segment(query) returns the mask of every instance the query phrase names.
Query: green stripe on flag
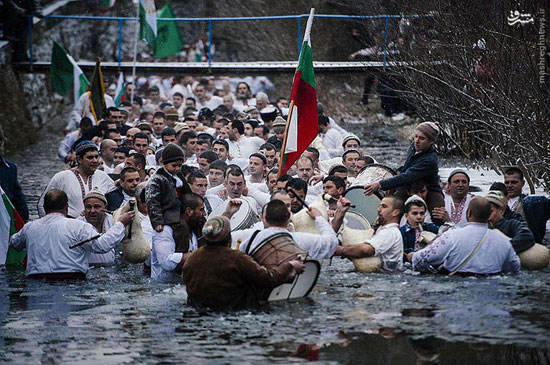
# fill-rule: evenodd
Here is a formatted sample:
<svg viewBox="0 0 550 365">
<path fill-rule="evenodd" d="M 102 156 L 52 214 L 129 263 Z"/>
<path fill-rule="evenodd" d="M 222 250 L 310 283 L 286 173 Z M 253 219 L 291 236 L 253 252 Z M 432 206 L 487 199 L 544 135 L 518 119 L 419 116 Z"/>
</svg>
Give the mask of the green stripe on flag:
<svg viewBox="0 0 550 365">
<path fill-rule="evenodd" d="M 314 74 L 312 55 L 312 50 L 308 42 L 304 40 L 300 54 L 299 59 L 299 63 L 297 69 L 298 70 L 302 71 L 301 78 L 303 80 L 315 89 L 316 89 L 316 84 Z"/>
<path fill-rule="evenodd" d="M 158 59 L 168 57 L 176 54 L 181 50 L 183 46 L 179 31 L 175 22 L 173 21 L 162 21 L 158 23 L 158 28 L 156 41 L 155 56 Z M 170 3 L 167 3 L 161 10 L 158 15 L 161 18 L 171 19 L 175 17 L 172 10 Z"/>
<path fill-rule="evenodd" d="M 67 56 L 67 51 L 60 45 L 54 41 L 53 42 L 50 71 L 50 77 L 52 90 L 58 94 L 65 96 L 69 91 L 73 82 L 73 66 Z"/>
</svg>

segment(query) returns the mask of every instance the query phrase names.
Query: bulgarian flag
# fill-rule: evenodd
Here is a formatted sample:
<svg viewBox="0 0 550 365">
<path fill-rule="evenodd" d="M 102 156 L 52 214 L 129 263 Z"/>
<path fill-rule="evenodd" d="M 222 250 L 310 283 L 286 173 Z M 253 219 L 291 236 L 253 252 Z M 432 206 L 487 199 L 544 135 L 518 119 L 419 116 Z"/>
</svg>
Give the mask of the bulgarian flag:
<svg viewBox="0 0 550 365">
<path fill-rule="evenodd" d="M 281 158 L 279 164 L 279 176 L 285 174 L 292 165 L 300 156 L 317 136 L 318 132 L 317 98 L 312 56 L 310 36 L 314 13 L 312 8 L 308 19 L 303 42 L 296 71 L 294 77 L 290 99 L 290 107 L 281 152 Z"/>
<path fill-rule="evenodd" d="M 66 96 L 72 85 L 74 92 L 74 102 L 76 103 L 82 94 L 86 92 L 90 83 L 83 72 L 72 57 L 61 45 L 54 41 L 53 42 L 50 71 L 50 78 L 53 91 L 60 95 Z"/>
<path fill-rule="evenodd" d="M 1 196 L 0 203 L 0 265 L 7 264 L 23 264 L 26 254 L 24 251 L 19 252 L 11 248 L 8 249 L 9 245 L 9 238 L 24 226 L 24 222 L 15 208 L 0 186 L 0 192 Z"/>
<path fill-rule="evenodd" d="M 112 9 L 115 5 L 116 4 L 116 0 L 100 0 L 99 7 L 99 11 L 103 13 L 105 13 Z"/>
<path fill-rule="evenodd" d="M 124 77 L 122 72 L 120 72 L 116 88 L 114 102 L 117 107 L 120 105 L 122 95 L 124 94 Z"/>
<path fill-rule="evenodd" d="M 154 52 L 156 48 L 157 28 L 157 21 L 156 10 L 154 0 L 139 0 L 139 13 L 140 29 L 139 33 L 140 39 L 145 39 Z"/>
</svg>

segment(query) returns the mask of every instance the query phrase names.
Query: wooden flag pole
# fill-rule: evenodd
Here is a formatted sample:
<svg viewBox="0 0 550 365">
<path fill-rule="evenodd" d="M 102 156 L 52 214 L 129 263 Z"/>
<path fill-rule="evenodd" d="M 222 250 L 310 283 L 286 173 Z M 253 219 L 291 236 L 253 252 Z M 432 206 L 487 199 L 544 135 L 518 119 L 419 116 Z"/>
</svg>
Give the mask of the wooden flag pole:
<svg viewBox="0 0 550 365">
<path fill-rule="evenodd" d="M 285 126 L 285 130 L 283 140 L 282 146 L 280 152 L 280 156 L 278 173 L 278 177 L 282 176 L 281 175 L 282 170 L 284 153 L 286 148 L 286 145 L 290 123 L 294 109 L 294 101 L 292 100 L 289 107 L 289 113 L 287 117 L 287 121 Z"/>
</svg>

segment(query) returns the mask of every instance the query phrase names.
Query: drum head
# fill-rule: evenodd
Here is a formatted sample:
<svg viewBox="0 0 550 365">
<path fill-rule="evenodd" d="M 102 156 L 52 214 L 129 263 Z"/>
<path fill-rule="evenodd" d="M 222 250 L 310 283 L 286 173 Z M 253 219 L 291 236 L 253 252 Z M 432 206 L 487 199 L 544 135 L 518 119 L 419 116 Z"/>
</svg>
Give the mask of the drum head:
<svg viewBox="0 0 550 365">
<path fill-rule="evenodd" d="M 356 213 L 360 215 L 364 218 L 372 225 L 377 218 L 378 214 L 377 210 L 381 199 L 376 193 L 369 196 L 364 195 L 364 190 L 362 186 L 357 186 L 349 188 L 344 194 L 344 197 L 351 201 L 352 205 L 356 205 L 354 208 L 350 208 L 348 212 Z"/>
<path fill-rule="evenodd" d="M 308 260 L 304 262 L 305 266 L 305 269 L 303 273 L 295 276 L 293 283 L 289 284 L 283 284 L 273 289 L 269 296 L 268 301 L 285 300 L 295 298 L 307 297 L 316 284 L 321 268 L 319 262 L 314 260 Z"/>
<path fill-rule="evenodd" d="M 355 212 L 348 211 L 345 215 L 344 225 L 349 228 L 359 230 L 366 230 L 371 229 L 371 225 L 370 225 L 369 221 L 360 214 Z"/>
<path fill-rule="evenodd" d="M 361 169 L 352 185 L 353 186 L 362 186 L 376 182 L 388 178 L 395 176 L 396 172 L 392 169 L 385 165 L 376 163 L 367 165 Z"/>
<path fill-rule="evenodd" d="M 240 230 L 248 228 L 260 220 L 257 215 L 251 208 L 249 203 L 244 199 L 237 199 L 242 202 L 241 206 L 237 212 L 233 215 L 230 221 L 231 227 L 231 231 Z M 212 211 L 209 217 L 223 215 L 228 204 L 229 200 L 226 200 Z M 252 224 L 248 224 L 248 222 L 252 222 Z"/>
</svg>

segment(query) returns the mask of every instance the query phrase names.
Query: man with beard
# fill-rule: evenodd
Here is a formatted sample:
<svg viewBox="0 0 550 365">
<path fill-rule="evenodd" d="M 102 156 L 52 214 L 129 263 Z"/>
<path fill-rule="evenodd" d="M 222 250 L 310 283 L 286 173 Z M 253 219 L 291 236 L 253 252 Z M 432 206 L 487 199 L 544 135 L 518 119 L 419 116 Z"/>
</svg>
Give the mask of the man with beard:
<svg viewBox="0 0 550 365">
<path fill-rule="evenodd" d="M 270 169 L 274 167 L 276 167 L 277 160 L 276 155 L 276 150 L 275 146 L 270 143 L 264 143 L 260 148 L 260 152 L 266 157 L 267 161 L 267 168 Z"/>
<path fill-rule="evenodd" d="M 84 209 L 83 199 L 92 189 L 97 189 L 103 193 L 107 193 L 114 190 L 115 186 L 112 180 L 105 172 L 98 170 L 99 160 L 99 156 L 97 147 L 93 142 L 85 140 L 79 143 L 75 148 L 76 158 L 78 165 L 76 168 L 61 171 L 54 175 L 46 187 L 38 203 L 38 212 L 42 218 L 46 213 L 44 209 L 44 198 L 46 193 L 51 190 L 56 189 L 64 191 L 68 197 L 68 216 L 75 218 L 79 216 Z"/>
<path fill-rule="evenodd" d="M 182 195 L 181 201 L 180 220 L 178 223 L 166 225 L 161 232 L 156 231 L 153 233 L 151 263 L 151 278 L 158 280 L 165 280 L 169 279 L 181 281 L 181 269 L 186 260 L 193 252 L 203 245 L 202 234 L 201 232 L 205 222 L 205 209 L 203 200 L 198 194 L 191 193 Z"/>
<path fill-rule="evenodd" d="M 236 100 L 234 104 L 235 107 L 242 110 L 246 109 L 247 106 L 256 104 L 256 100 L 252 96 L 251 90 L 249 86 L 246 82 L 240 82 L 236 88 Z"/>
<path fill-rule="evenodd" d="M 356 175 L 356 163 L 360 156 L 360 152 L 356 150 L 352 149 L 348 149 L 350 150 L 345 151 L 343 155 L 342 156 L 342 161 L 343 165 L 347 168 L 348 172 L 348 176 L 353 177 L 357 176 Z"/>
<path fill-rule="evenodd" d="M 297 175 L 298 177 L 303 180 L 307 183 L 313 175 L 314 171 L 313 166 L 313 162 L 310 157 L 306 156 L 302 156 L 296 161 L 296 165 Z"/>
<path fill-rule="evenodd" d="M 467 218 L 466 214 L 472 195 L 468 193 L 470 180 L 468 174 L 463 169 L 457 169 L 452 171 L 448 178 L 448 188 L 449 194 L 445 196 L 445 209 L 449 216 L 449 220 L 453 223 L 461 226 L 467 223 Z M 441 217 L 438 209 L 438 212 L 433 214 L 433 218 L 446 220 L 445 211 Z"/>
<path fill-rule="evenodd" d="M 307 193 L 308 188 L 307 183 L 303 180 L 299 178 L 294 178 L 288 181 L 286 188 L 289 196 L 291 200 L 291 213 L 295 214 L 302 210 L 303 206 L 301 201 L 305 200 Z M 293 189 L 298 196 L 298 197 L 292 192 L 288 189 Z"/>
<path fill-rule="evenodd" d="M 403 259 L 403 240 L 399 228 L 399 222 L 404 212 L 404 205 L 402 200 L 396 196 L 384 197 L 378 206 L 378 222 L 379 226 L 373 237 L 366 242 L 351 246 L 345 246 L 340 253 L 342 257 L 353 259 L 374 256 L 379 256 L 382 262 L 382 269 L 387 272 L 395 272 L 401 270 Z"/>
</svg>

